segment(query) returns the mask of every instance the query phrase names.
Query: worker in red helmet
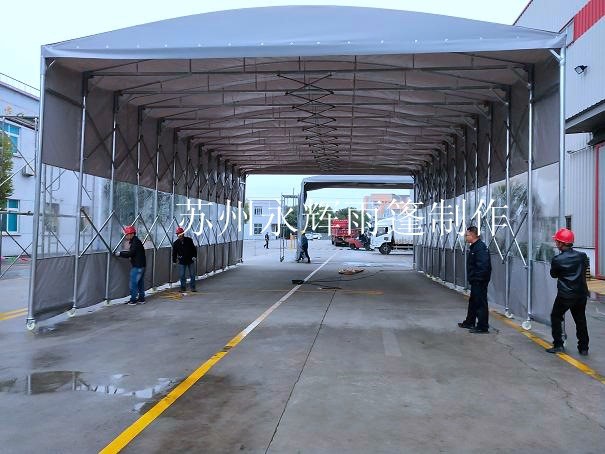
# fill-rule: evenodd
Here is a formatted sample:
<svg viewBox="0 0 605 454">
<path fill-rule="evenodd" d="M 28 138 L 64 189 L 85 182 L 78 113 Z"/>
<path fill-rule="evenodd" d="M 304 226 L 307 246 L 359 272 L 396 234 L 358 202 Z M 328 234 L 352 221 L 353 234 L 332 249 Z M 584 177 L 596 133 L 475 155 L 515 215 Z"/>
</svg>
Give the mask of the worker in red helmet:
<svg viewBox="0 0 605 454">
<path fill-rule="evenodd" d="M 556 246 L 561 252 L 552 259 L 550 273 L 553 278 L 557 278 L 557 294 L 551 313 L 551 324 L 553 340 L 553 347 L 545 350 L 550 353 L 564 352 L 563 337 L 562 333 L 565 313 L 570 310 L 576 325 L 576 332 L 578 340 L 577 348 L 581 355 L 588 355 L 589 339 L 585 312 L 587 299 L 589 294 L 586 279 L 586 273 L 589 266 L 589 260 L 586 254 L 573 249 L 574 235 L 572 231 L 564 228 L 557 231 L 553 237 Z"/>
<path fill-rule="evenodd" d="M 182 293 L 186 291 L 187 277 L 187 273 L 190 278 L 190 288 L 192 292 L 196 292 L 196 268 L 195 264 L 197 256 L 197 249 L 191 237 L 185 236 L 185 232 L 183 228 L 179 226 L 176 230 L 177 239 L 173 242 L 173 263 L 178 263 L 180 279 L 180 289 Z"/>
<path fill-rule="evenodd" d="M 136 234 L 136 229 L 133 225 L 124 227 L 125 239 L 129 242 L 129 246 L 128 250 L 123 250 L 115 253 L 116 257 L 129 258 L 131 263 L 131 267 L 129 283 L 130 293 L 130 299 L 128 305 L 145 304 L 144 277 L 146 265 L 146 258 L 144 246 Z"/>
</svg>

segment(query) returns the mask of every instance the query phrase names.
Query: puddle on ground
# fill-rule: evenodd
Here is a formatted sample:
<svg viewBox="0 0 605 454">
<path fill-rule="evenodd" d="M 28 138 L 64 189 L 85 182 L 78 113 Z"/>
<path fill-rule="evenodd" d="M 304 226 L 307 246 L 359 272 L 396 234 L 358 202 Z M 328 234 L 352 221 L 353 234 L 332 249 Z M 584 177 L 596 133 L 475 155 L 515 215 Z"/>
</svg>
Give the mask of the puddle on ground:
<svg viewBox="0 0 605 454">
<path fill-rule="evenodd" d="M 89 383 L 82 372 L 74 371 L 50 371 L 33 373 L 21 378 L 12 378 L 8 380 L 0 381 L 0 392 L 34 395 L 47 393 L 51 393 L 76 391 L 93 392 L 107 395 L 122 396 L 132 396 L 139 399 L 151 399 L 165 392 L 174 386 L 179 380 L 167 378 L 159 378 L 154 386 L 136 390 L 131 390 L 119 385 L 118 381 L 129 374 L 115 374 L 111 376 L 112 383 L 106 384 Z M 134 411 L 140 411 L 147 402 L 143 402 L 135 404 Z"/>
</svg>

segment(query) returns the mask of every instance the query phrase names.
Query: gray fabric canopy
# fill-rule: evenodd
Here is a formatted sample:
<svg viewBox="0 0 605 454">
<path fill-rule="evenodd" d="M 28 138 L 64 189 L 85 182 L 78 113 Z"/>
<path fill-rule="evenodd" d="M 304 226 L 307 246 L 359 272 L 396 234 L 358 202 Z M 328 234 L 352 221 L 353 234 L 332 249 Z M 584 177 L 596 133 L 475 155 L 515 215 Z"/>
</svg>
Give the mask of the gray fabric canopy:
<svg viewBox="0 0 605 454">
<path fill-rule="evenodd" d="M 563 101 L 559 96 L 564 59 L 553 58 L 551 51 L 565 45 L 565 36 L 518 27 L 433 15 L 381 9 L 325 6 L 299 6 L 233 10 L 172 19 L 42 47 L 44 66 L 39 174 L 50 174 L 43 187 L 38 179 L 38 199 L 34 223 L 43 233 L 35 233 L 29 318 L 41 317 L 70 307 L 77 308 L 126 294 L 125 274 L 112 272 L 111 253 L 117 244 L 111 233 L 121 224 L 140 222 L 152 239 L 150 287 L 170 281 L 171 264 L 165 236 L 189 202 L 214 206 L 208 214 L 218 226 L 221 215 L 245 200 L 245 177 L 249 174 L 382 175 L 414 177 L 416 199 L 426 203 L 463 198 L 476 206 L 482 192 L 489 200 L 492 182 L 511 195 L 511 179 L 527 175 L 529 194 L 535 169 L 547 166 L 550 172 L 561 161 L 559 175 L 564 175 Z M 205 234 L 198 262 L 208 272 L 225 268 L 241 260 L 243 244 L 241 231 L 225 229 L 227 236 Z M 451 246 L 446 257 L 444 237 L 430 234 L 420 247 L 422 269 L 440 267 L 451 282 L 462 256 Z M 64 256 L 44 257 L 37 265 L 37 248 L 43 238 L 76 246 Z M 54 193 L 56 166 L 64 190 L 79 194 L 72 212 Z M 70 220 L 76 238 L 51 224 L 45 218 Z M 110 196 L 92 200 L 86 183 L 89 178 Z M 98 247 L 104 254 L 87 254 L 97 236 L 84 240 L 90 230 L 107 241 Z M 68 276 L 75 284 L 49 293 L 48 288 Z M 531 313 L 531 266 L 527 266 L 527 314 Z M 532 215 L 527 217 L 527 251 L 532 251 Z M 533 197 L 527 195 L 527 213 L 532 213 Z M 341 183 L 359 186 L 361 180 Z M 77 171 L 77 179 L 64 169 Z M 560 201 L 559 219 L 565 214 Z"/>
<path fill-rule="evenodd" d="M 548 49 L 561 47 L 563 35 L 523 28 L 436 15 L 382 9 L 324 6 L 291 6 L 224 11 L 166 20 L 45 46 L 41 49 L 48 65 L 45 97 L 44 162 L 75 171 L 79 158 L 82 93 L 87 93 L 87 122 L 84 143 L 85 172 L 109 178 L 110 142 L 113 109 L 118 111 L 116 121 L 124 139 L 117 142 L 117 180 L 136 183 L 133 155 L 136 142 L 141 134 L 149 154 L 157 134 L 163 156 L 158 173 L 165 176 L 169 162 L 184 155 L 186 146 L 204 149 L 241 173 L 340 174 L 411 174 L 427 165 L 463 128 L 476 123 L 476 118 L 489 115 L 489 104 L 502 102 L 512 87 L 527 82 L 529 65 L 540 65 L 552 58 Z M 154 173 L 150 166 L 142 170 L 140 184 L 153 188 Z M 168 191 L 171 186 L 161 177 L 160 189 Z"/>
<path fill-rule="evenodd" d="M 266 57 L 418 53 L 464 52 L 559 48 L 563 43 L 563 35 L 543 31 L 445 16 L 395 10 L 330 6 L 284 6 L 223 11 L 184 17 L 146 24 L 45 46 L 41 49 L 44 57 L 135 59 Z"/>
</svg>

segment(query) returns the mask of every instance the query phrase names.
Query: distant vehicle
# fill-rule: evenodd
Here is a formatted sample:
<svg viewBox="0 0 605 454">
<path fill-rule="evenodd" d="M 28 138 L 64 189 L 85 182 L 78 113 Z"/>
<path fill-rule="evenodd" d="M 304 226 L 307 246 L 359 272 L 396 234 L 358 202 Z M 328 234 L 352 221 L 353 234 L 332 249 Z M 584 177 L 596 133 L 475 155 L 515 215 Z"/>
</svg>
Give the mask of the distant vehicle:
<svg viewBox="0 0 605 454">
<path fill-rule="evenodd" d="M 377 221 L 376 234 L 371 239 L 371 248 L 378 249 L 381 254 L 386 255 L 390 253 L 393 249 L 406 250 L 413 248 L 414 236 L 408 232 L 409 228 L 402 218 L 388 218 Z"/>
<path fill-rule="evenodd" d="M 310 239 L 315 240 L 315 239 L 320 240 L 322 239 L 322 235 L 323 234 L 314 232 L 310 234 Z"/>
<path fill-rule="evenodd" d="M 360 249 L 364 249 L 368 251 L 372 250 L 371 245 L 371 241 L 370 236 L 365 234 L 366 233 L 361 233 L 358 238 L 347 238 L 347 242 L 350 248 L 355 250 Z"/>
<path fill-rule="evenodd" d="M 331 241 L 333 245 L 340 246 L 348 246 L 349 244 L 348 239 L 353 238 L 357 238 L 361 230 L 357 228 L 349 228 L 349 220 L 341 220 L 335 219 L 331 221 Z"/>
</svg>

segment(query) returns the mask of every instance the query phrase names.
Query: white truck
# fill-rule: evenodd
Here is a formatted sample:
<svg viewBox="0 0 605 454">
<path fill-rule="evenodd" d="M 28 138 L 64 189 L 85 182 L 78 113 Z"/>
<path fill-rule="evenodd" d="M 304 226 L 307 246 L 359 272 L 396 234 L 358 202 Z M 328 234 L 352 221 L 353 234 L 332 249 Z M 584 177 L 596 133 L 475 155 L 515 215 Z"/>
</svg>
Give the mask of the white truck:
<svg viewBox="0 0 605 454">
<path fill-rule="evenodd" d="M 408 218 L 402 217 L 380 219 L 377 223 L 375 229 L 375 233 L 371 238 L 371 247 L 378 250 L 383 255 L 389 254 L 393 249 L 402 250 L 412 250 L 414 242 L 414 236 L 412 233 Z"/>
</svg>

